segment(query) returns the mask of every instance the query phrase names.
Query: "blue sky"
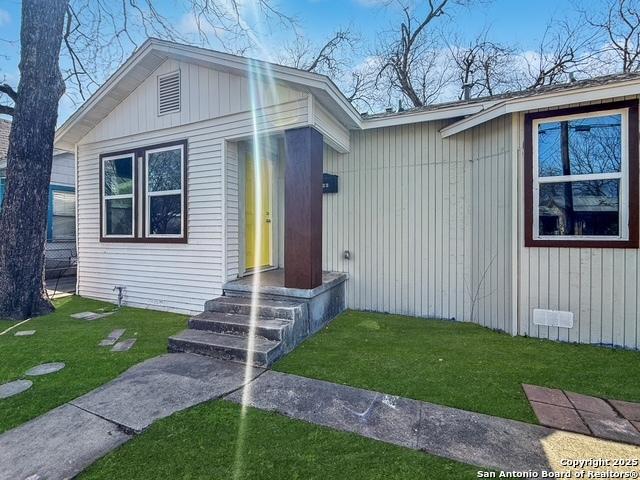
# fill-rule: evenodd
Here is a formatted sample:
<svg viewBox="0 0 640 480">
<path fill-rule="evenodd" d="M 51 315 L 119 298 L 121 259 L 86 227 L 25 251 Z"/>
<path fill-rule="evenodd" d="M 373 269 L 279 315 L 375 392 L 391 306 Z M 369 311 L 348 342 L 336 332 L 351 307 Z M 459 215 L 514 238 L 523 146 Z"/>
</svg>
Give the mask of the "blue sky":
<svg viewBox="0 0 640 480">
<path fill-rule="evenodd" d="M 534 1 L 520 0 L 479 0 L 469 8 L 456 8 L 455 16 L 447 28 L 458 33 L 461 38 L 472 38 L 486 28 L 490 28 L 490 37 L 494 40 L 524 50 L 534 49 L 542 36 L 547 25 L 553 19 L 559 20 L 573 12 L 573 0 L 538 0 Z M 375 42 L 377 34 L 386 31 L 393 21 L 392 13 L 380 7 L 381 0 L 280 0 L 278 5 L 281 11 L 298 19 L 301 31 L 312 40 L 319 42 L 328 37 L 336 28 L 351 25 L 354 30 L 360 33 L 364 44 Z M 17 40 L 19 36 L 21 4 L 19 0 L 0 0 L 0 40 Z M 9 83 L 16 84 L 18 77 L 19 50 L 17 43 L 9 44 L 2 42 L 0 46 L 0 80 L 4 77 Z M 178 24 L 184 21 L 184 8 L 181 0 L 153 0 L 155 4 Z M 275 32 L 266 40 L 268 47 L 276 53 L 279 49 L 279 44 L 290 32 Z M 74 108 L 67 102 L 63 102 L 60 114 L 63 120 Z M 363 50 L 362 57 L 366 56 Z"/>
</svg>

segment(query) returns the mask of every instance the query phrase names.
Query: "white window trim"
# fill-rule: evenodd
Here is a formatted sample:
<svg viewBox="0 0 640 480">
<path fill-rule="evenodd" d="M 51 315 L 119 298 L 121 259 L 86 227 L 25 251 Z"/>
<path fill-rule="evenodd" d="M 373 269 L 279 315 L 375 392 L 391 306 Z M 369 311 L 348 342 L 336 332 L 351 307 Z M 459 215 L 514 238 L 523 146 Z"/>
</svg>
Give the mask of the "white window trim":
<svg viewBox="0 0 640 480">
<path fill-rule="evenodd" d="M 145 238 L 168 238 L 183 239 L 185 232 L 185 217 L 184 213 L 185 191 L 184 164 L 184 157 L 185 153 L 183 144 L 176 144 L 170 146 L 152 149 L 145 151 L 145 177 L 144 181 L 145 189 L 145 210 L 144 214 L 145 218 Z M 180 189 L 154 192 L 150 192 L 148 183 L 149 175 L 149 158 L 150 154 L 173 150 L 180 150 Z M 162 196 L 177 195 L 180 194 L 181 230 L 180 234 L 151 234 L 150 221 L 150 197 L 157 196 Z"/>
<path fill-rule="evenodd" d="M 629 123 L 628 108 L 605 110 L 586 113 L 542 118 L 532 121 L 533 193 L 533 240 L 568 240 L 578 242 L 583 241 L 629 241 L 629 220 L 628 181 L 629 167 L 628 163 L 629 151 L 628 127 Z M 598 117 L 615 114 L 621 115 L 621 171 L 611 173 L 539 177 L 538 146 L 538 126 L 542 124 L 570 120 Z M 620 179 L 619 198 L 619 224 L 620 236 L 605 236 L 591 235 L 587 236 L 573 235 L 539 235 L 539 204 L 540 184 L 595 180 L 605 180 L 608 179 Z"/>
<path fill-rule="evenodd" d="M 115 155 L 102 158 L 102 175 L 100 181 L 101 181 L 102 199 L 102 234 L 103 238 L 120 238 L 124 239 L 135 238 L 135 212 L 136 204 L 135 197 L 136 171 L 135 152 L 119 155 Z M 114 195 L 106 195 L 105 182 L 106 175 L 105 162 L 114 160 L 123 159 L 128 157 L 131 161 L 132 171 L 132 194 Z M 128 199 L 132 199 L 131 230 L 131 235 L 122 235 L 108 234 L 107 229 L 107 200 Z"/>
</svg>

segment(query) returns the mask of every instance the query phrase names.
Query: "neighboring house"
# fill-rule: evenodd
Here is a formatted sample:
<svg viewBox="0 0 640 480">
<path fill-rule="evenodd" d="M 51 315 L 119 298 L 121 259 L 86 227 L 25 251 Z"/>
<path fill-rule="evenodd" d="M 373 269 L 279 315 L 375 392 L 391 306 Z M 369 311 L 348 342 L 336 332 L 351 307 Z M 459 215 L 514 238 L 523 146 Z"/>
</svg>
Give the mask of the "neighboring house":
<svg viewBox="0 0 640 480">
<path fill-rule="evenodd" d="M 346 303 L 349 308 L 469 321 L 511 333 L 574 342 L 611 344 L 637 349 L 640 345 L 640 269 L 638 243 L 638 120 L 639 74 L 617 75 L 535 90 L 378 115 L 360 115 L 327 77 L 181 44 L 149 40 L 57 131 L 56 147 L 77 154 L 79 251 L 78 286 L 80 295 L 115 301 L 114 287 L 124 287 L 127 304 L 189 313 L 203 310 L 204 302 L 222 293 L 225 283 L 267 268 L 284 268 L 286 287 L 308 293 L 321 282 L 320 270 L 347 272 Z"/>
<path fill-rule="evenodd" d="M 59 151 L 54 151 L 49 197 L 46 254 L 48 275 L 68 274 L 74 272 L 74 268 L 69 268 L 69 263 L 75 263 L 76 252 L 75 243 L 75 163 L 73 153 Z M 3 201 L 4 194 L 8 145 L 11 122 L 0 118 L 0 209 Z"/>
</svg>

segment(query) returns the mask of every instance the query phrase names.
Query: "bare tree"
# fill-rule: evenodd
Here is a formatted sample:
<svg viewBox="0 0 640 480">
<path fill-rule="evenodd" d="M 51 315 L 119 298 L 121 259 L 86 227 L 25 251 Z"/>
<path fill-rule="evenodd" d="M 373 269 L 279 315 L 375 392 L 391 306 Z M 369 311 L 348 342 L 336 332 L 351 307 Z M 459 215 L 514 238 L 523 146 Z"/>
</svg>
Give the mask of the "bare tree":
<svg viewBox="0 0 640 480">
<path fill-rule="evenodd" d="M 316 44 L 299 33 L 293 42 L 285 46 L 283 54 L 277 59 L 280 63 L 310 72 L 326 75 L 332 79 L 341 89 L 351 103 L 367 105 L 369 101 L 375 73 L 368 67 L 354 68 L 352 61 L 361 43 L 359 38 L 350 27 L 338 29 L 324 43 Z"/>
<path fill-rule="evenodd" d="M 455 39 L 453 44 L 449 42 L 449 48 L 454 67 L 453 77 L 460 89 L 459 98 L 464 98 L 467 93 L 469 97 L 479 97 L 503 92 L 513 88 L 514 82 L 513 74 L 515 49 L 500 44 L 487 39 L 489 33 L 485 31 L 464 47 L 457 46 L 460 42 Z"/>
<path fill-rule="evenodd" d="M 51 173 L 53 146 L 59 101 L 65 89 L 65 84 L 81 98 L 85 99 L 100 81 L 101 70 L 115 62 L 120 63 L 138 43 L 150 36 L 179 40 L 186 40 L 172 23 L 157 10 L 153 0 L 130 0 L 119 2 L 107 0 L 22 0 L 20 43 L 20 81 L 17 89 L 7 83 L 0 84 L 0 113 L 13 116 L 9 140 L 5 197 L 0 215 L 0 318 L 21 319 L 49 312 L 52 306 L 46 295 L 43 278 L 49 182 Z M 237 0 L 189 0 L 186 4 L 201 26 L 204 22 L 218 29 L 250 37 L 250 30 L 243 20 Z M 266 18 L 288 19 L 272 7 L 270 0 L 257 0 L 257 4 Z"/>
<path fill-rule="evenodd" d="M 547 26 L 536 52 L 527 52 L 523 53 L 524 77 L 521 81 L 521 87 L 533 89 L 566 81 L 569 77 L 569 73 L 584 72 L 584 68 L 589 59 L 596 54 L 593 50 L 594 33 L 585 27 L 584 23 L 572 24 L 566 21 Z"/>
<path fill-rule="evenodd" d="M 626 72 L 635 72 L 640 70 L 640 6 L 637 0 L 608 0 L 603 4 L 605 12 L 593 14 L 593 8 L 582 12 L 590 26 L 594 27 L 604 38 L 606 44 L 602 50 L 601 61 L 606 63 L 611 61 L 611 55 L 606 54 L 613 54 L 614 63 L 613 68 L 618 71 Z"/>
<path fill-rule="evenodd" d="M 413 3 L 402 4 L 402 19 L 399 27 L 385 34 L 385 38 L 393 38 L 389 43 L 380 44 L 375 55 L 381 59 L 380 69 L 377 78 L 377 87 L 386 84 L 388 91 L 399 91 L 413 106 L 418 107 L 431 103 L 437 98 L 448 81 L 446 70 L 442 64 L 444 59 L 439 45 L 438 38 L 432 26 L 435 20 L 445 14 L 445 7 L 453 0 L 427 0 L 425 12 Z M 460 1 L 454 3 L 467 3 Z"/>
</svg>

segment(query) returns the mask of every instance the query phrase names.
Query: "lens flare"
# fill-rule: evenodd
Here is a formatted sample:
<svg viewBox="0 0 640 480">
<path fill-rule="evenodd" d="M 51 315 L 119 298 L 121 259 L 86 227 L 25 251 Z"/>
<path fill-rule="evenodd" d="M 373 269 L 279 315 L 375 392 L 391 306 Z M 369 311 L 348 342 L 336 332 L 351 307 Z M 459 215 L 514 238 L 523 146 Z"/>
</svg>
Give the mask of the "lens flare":
<svg viewBox="0 0 640 480">
<path fill-rule="evenodd" d="M 255 214 L 253 259 L 254 271 L 253 270 L 250 315 L 250 324 L 247 339 L 247 355 L 244 376 L 244 384 L 238 429 L 233 478 L 238 479 L 242 477 L 247 425 L 247 409 L 251 402 L 252 387 L 251 382 L 255 374 L 254 360 L 255 352 L 255 335 L 259 312 L 262 253 L 262 244 L 265 237 L 265 230 L 263 196 L 263 175 L 267 170 L 262 163 L 271 161 L 272 152 L 276 151 L 277 141 L 274 137 L 277 127 L 271 123 L 271 118 L 277 118 L 279 113 L 279 100 L 278 89 L 274 80 L 270 64 L 249 59 L 248 70 L 248 84 L 251 110 L 252 126 L 251 151 L 253 157 L 248 160 L 253 162 L 253 171 L 255 176 L 253 197 Z M 263 52 L 265 58 L 269 57 Z"/>
</svg>

